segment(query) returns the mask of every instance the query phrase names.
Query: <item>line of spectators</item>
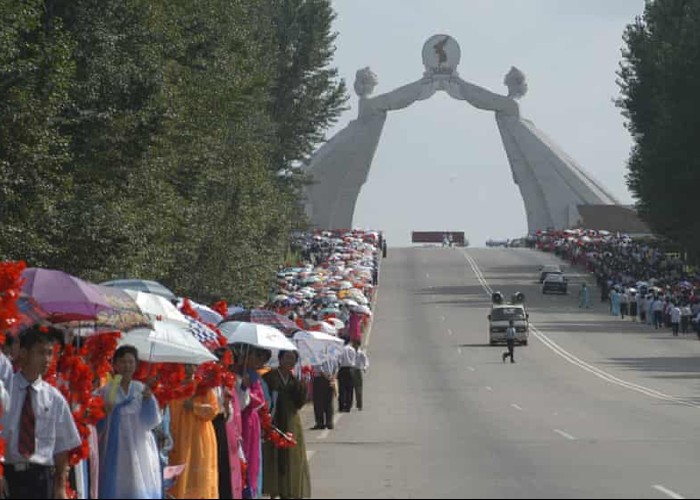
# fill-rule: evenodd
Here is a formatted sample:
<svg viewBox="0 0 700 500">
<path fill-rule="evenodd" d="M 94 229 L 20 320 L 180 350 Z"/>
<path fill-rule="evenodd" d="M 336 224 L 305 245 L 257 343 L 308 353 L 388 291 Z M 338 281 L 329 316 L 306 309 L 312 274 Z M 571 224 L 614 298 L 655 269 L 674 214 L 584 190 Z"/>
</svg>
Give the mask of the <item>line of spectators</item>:
<svg viewBox="0 0 700 500">
<path fill-rule="evenodd" d="M 609 303 L 611 314 L 644 322 L 657 328 L 667 327 L 672 328 L 674 335 L 688 332 L 691 327 L 700 335 L 700 273 L 691 269 L 678 254 L 666 253 L 650 241 L 636 241 L 628 235 L 591 230 L 576 229 L 572 230 L 541 231 L 528 237 L 528 246 L 553 253 L 575 265 L 581 266 L 594 275 L 601 292 L 601 301 Z"/>
</svg>

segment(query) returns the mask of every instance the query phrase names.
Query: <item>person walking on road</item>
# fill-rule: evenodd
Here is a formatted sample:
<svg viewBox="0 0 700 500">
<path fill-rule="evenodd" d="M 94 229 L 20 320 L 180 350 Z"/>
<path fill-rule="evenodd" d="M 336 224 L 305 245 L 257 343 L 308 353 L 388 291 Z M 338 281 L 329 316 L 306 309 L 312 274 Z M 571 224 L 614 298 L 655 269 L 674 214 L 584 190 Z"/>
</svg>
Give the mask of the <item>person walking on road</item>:
<svg viewBox="0 0 700 500">
<path fill-rule="evenodd" d="M 514 326 L 514 321 L 510 319 L 509 325 L 506 331 L 506 340 L 508 351 L 502 354 L 502 360 L 504 364 L 506 359 L 509 356 L 511 363 L 515 363 L 514 356 L 514 350 L 516 335 L 516 330 Z"/>
<path fill-rule="evenodd" d="M 583 283 L 579 292 L 579 308 L 583 308 L 590 309 L 590 292 L 588 287 L 586 283 Z"/>
</svg>

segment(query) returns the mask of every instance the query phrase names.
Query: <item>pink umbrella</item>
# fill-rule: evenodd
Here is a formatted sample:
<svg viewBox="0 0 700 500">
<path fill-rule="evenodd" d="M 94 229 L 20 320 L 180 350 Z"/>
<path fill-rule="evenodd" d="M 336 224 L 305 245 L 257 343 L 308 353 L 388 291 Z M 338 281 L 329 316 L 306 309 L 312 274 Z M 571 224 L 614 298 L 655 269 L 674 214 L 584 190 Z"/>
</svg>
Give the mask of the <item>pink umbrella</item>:
<svg viewBox="0 0 700 500">
<path fill-rule="evenodd" d="M 29 268 L 22 272 L 23 283 L 22 292 L 31 297 L 49 314 L 50 322 L 61 323 L 72 321 L 94 321 L 100 312 L 113 309 L 105 297 L 91 284 L 62 271 L 38 268 Z"/>
</svg>

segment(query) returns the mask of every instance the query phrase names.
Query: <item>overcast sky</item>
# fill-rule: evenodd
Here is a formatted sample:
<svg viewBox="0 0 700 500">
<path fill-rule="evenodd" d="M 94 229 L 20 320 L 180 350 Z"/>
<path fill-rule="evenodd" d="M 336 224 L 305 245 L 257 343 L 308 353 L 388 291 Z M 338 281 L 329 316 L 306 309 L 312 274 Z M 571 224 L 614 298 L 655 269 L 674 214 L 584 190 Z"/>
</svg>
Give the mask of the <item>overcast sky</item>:
<svg viewBox="0 0 700 500">
<path fill-rule="evenodd" d="M 420 56 L 423 44 L 433 34 L 450 34 L 461 46 L 461 60 L 458 70 L 461 78 L 506 95 L 503 78 L 512 64 L 525 72 L 530 91 L 520 102 L 521 112 L 625 204 L 634 202 L 625 184 L 626 162 L 632 143 L 619 111 L 612 102 L 619 94 L 615 80 L 625 26 L 644 11 L 644 0 L 333 0 L 337 16 L 334 28 L 338 33 L 335 63 L 351 91 L 350 108 L 330 132 L 328 138 L 357 116 L 357 97 L 352 89 L 356 70 L 369 65 L 379 79 L 375 96 L 419 78 L 424 71 Z M 389 114 L 368 179 L 361 192 L 355 213 L 354 226 L 384 229 L 390 245 L 409 245 L 411 230 L 463 230 L 473 246 L 483 246 L 488 238 L 513 238 L 527 233 L 523 201 L 513 180 L 492 112 L 478 110 L 439 91 L 430 99 Z"/>
</svg>

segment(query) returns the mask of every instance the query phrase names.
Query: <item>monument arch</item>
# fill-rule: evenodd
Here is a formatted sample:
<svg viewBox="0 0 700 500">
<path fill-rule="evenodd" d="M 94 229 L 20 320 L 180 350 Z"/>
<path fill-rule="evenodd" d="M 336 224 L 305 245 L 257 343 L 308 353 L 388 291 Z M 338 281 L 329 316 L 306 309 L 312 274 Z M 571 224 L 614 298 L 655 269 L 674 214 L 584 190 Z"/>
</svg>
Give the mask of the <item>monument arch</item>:
<svg viewBox="0 0 700 500">
<path fill-rule="evenodd" d="M 367 179 L 374 155 L 388 114 L 430 97 L 441 90 L 455 99 L 465 101 L 478 109 L 494 113 L 513 178 L 520 191 L 524 203 L 529 232 L 550 228 L 563 229 L 576 225 L 580 218 L 578 207 L 582 205 L 618 205 L 618 201 L 598 182 L 531 122 L 520 115 L 518 100 L 527 94 L 526 76 L 517 68 L 511 67 L 503 80 L 509 92 L 504 96 L 462 79 L 456 70 L 462 53 L 456 40 L 448 35 L 433 35 L 423 45 L 422 56 L 425 69 L 421 78 L 387 93 L 371 97 L 379 80 L 368 66 L 357 71 L 353 88 L 359 97 L 358 116 L 314 153 L 305 168 L 312 180 L 305 193 L 306 211 L 315 227 L 328 229 L 351 228 L 357 199 Z"/>
</svg>

